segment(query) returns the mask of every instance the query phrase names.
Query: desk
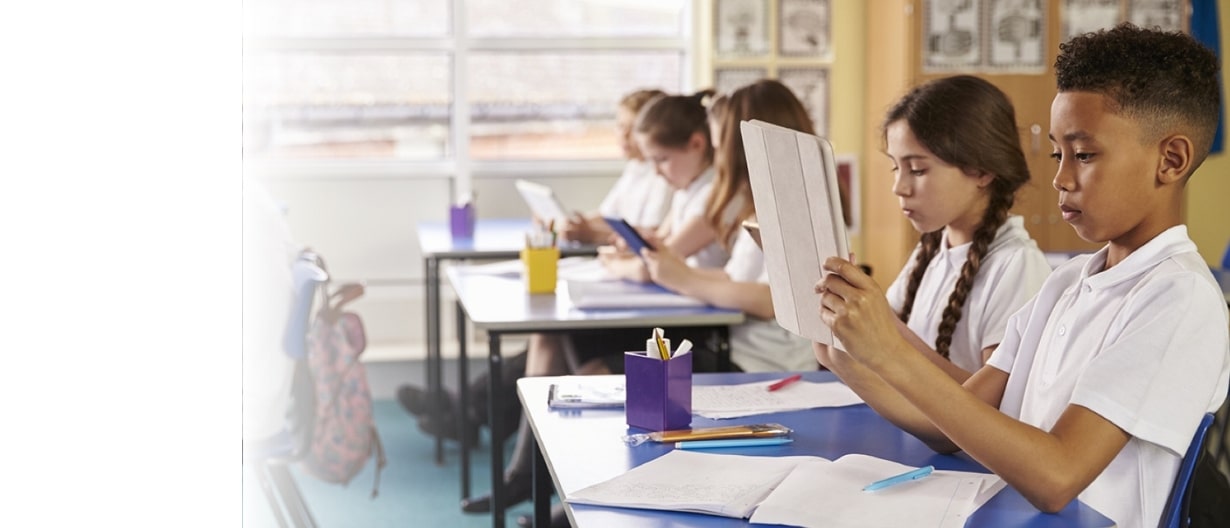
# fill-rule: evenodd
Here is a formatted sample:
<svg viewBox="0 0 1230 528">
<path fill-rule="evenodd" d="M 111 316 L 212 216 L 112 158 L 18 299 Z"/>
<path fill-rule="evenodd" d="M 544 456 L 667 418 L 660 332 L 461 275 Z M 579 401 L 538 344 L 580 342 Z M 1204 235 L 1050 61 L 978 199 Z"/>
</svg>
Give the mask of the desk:
<svg viewBox="0 0 1230 528">
<path fill-rule="evenodd" d="M 495 407 L 495 395 L 499 394 L 501 368 L 500 339 L 502 335 L 575 331 L 588 329 L 699 326 L 713 327 L 724 350 L 719 350 L 719 357 L 729 357 L 727 331 L 729 326 L 743 322 L 742 312 L 707 307 L 585 310 L 576 309 L 568 300 L 562 280 L 555 295 L 529 295 L 521 278 L 468 272 L 465 266 L 448 268 L 446 275 L 457 296 L 460 380 L 466 380 L 466 358 L 465 319 L 469 319 L 477 329 L 487 331 L 489 340 L 490 429 L 492 438 L 500 438 L 504 425 L 500 423 L 500 414 Z M 492 492 L 492 510 L 494 527 L 504 527 L 505 500 L 503 486 L 504 452 L 496 446 L 491 450 Z M 462 434 L 462 496 L 469 496 L 469 458 L 465 435 Z M 465 409 L 467 404 L 465 391 L 460 391 L 460 408 Z"/>
<path fill-rule="evenodd" d="M 628 431 L 623 410 L 595 410 L 551 411 L 547 406 L 548 389 L 556 377 L 522 378 L 518 383 L 518 393 L 540 449 L 535 468 L 535 520 L 547 518 L 550 490 L 545 474 L 548 470 L 560 497 L 616 476 L 672 450 L 665 444 L 649 443 L 634 447 L 625 446 L 620 437 Z M 863 453 L 915 466 L 933 465 L 942 470 L 987 471 L 965 454 L 938 455 L 913 437 L 884 420 L 866 405 L 854 406 L 760 415 L 722 421 L 693 417 L 693 427 L 775 422 L 794 428 L 794 442 L 782 447 L 724 450 L 720 452 L 754 455 L 770 448 L 778 456 L 809 455 L 835 459 L 846 453 Z M 1013 489 L 1008 486 L 970 517 L 967 527 L 1112 527 L 1113 521 L 1075 500 L 1056 515 L 1039 512 Z M 565 504 L 572 526 L 580 528 L 653 527 L 726 527 L 747 526 L 747 520 L 687 513 Z M 693 382 L 698 385 L 743 383 L 782 377 L 782 373 L 696 374 Z M 832 381 L 837 378 L 828 371 L 804 372 L 804 378 L 811 381 Z"/>
<path fill-rule="evenodd" d="M 439 268 L 441 262 L 447 260 L 484 259 L 518 259 L 520 250 L 524 247 L 525 234 L 531 230 L 532 222 L 528 219 L 481 219 L 476 221 L 473 239 L 452 239 L 448 221 L 420 222 L 417 226 L 417 235 L 424 264 L 424 277 L 426 289 L 425 306 L 427 350 L 426 384 L 428 392 L 434 399 L 433 412 L 438 412 L 442 402 L 441 363 Z M 566 245 L 561 247 L 561 255 L 566 256 L 595 255 L 597 250 L 594 246 Z M 435 459 L 437 464 L 443 464 L 443 439 L 437 436 L 435 443 Z M 465 385 L 461 385 L 458 392 L 464 392 Z M 441 417 L 434 416 L 438 424 Z"/>
</svg>

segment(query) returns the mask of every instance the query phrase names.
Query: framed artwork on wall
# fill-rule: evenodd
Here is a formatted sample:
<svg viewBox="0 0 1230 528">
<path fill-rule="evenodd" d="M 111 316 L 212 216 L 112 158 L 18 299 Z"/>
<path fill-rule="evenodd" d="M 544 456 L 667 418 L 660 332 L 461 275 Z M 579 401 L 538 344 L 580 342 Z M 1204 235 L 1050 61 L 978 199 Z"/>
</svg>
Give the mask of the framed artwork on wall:
<svg viewBox="0 0 1230 528">
<path fill-rule="evenodd" d="M 1122 5 L 1120 0 L 1064 0 L 1061 13 L 1062 27 L 1061 39 L 1065 42 L 1075 36 L 1112 27 L 1122 19 Z"/>
<path fill-rule="evenodd" d="M 822 58 L 828 56 L 830 49 L 830 0 L 780 0 L 778 27 L 779 43 L 779 52 L 781 56 Z"/>
<path fill-rule="evenodd" d="M 778 79 L 798 97 L 812 118 L 816 134 L 823 137 L 827 137 L 829 132 L 828 124 L 829 77 L 827 68 L 783 68 L 778 71 Z"/>
<path fill-rule="evenodd" d="M 989 42 L 988 58 L 991 69 L 1030 72 L 1040 72 L 1045 69 L 1046 25 L 1046 8 L 1042 0 L 990 0 L 988 4 L 990 26 L 988 30 Z"/>
<path fill-rule="evenodd" d="M 715 71 L 713 88 L 720 94 L 728 94 L 739 88 L 750 84 L 754 82 L 767 77 L 767 69 L 763 68 L 717 68 Z"/>
<path fill-rule="evenodd" d="M 768 7 L 767 0 L 717 0 L 714 23 L 716 50 L 717 56 L 759 56 L 769 52 L 768 28 Z"/>
<path fill-rule="evenodd" d="M 835 158 L 835 162 L 839 189 L 843 192 L 846 199 L 843 202 L 843 214 L 848 233 L 858 235 L 860 228 L 858 219 L 861 218 L 861 201 L 859 184 L 858 157 L 854 154 L 837 154 Z"/>
<path fill-rule="evenodd" d="M 982 62 L 981 41 L 981 2 L 973 0 L 924 0 L 923 5 L 924 26 L 922 47 L 924 51 L 923 70 L 927 72 L 939 72 L 971 69 L 980 66 Z"/>
<path fill-rule="evenodd" d="M 1176 31 L 1189 32 L 1186 17 L 1188 2 L 1177 0 L 1129 0 L 1128 5 L 1127 20 L 1137 26 L 1144 28 L 1159 28 L 1165 31 Z"/>
</svg>

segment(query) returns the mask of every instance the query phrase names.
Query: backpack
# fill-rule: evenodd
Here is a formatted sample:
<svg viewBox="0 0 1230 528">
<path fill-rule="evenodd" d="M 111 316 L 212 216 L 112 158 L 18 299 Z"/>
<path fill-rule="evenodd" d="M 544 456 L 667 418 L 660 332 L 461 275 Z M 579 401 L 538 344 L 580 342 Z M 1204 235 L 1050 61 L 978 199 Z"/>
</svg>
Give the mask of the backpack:
<svg viewBox="0 0 1230 528">
<path fill-rule="evenodd" d="M 306 470 L 314 476 L 328 482 L 346 484 L 361 470 L 369 457 L 374 456 L 377 463 L 372 498 L 377 497 L 380 472 L 388 463 L 373 419 L 372 400 L 364 366 L 359 360 L 367 344 L 364 327 L 357 313 L 342 311 L 345 305 L 361 296 L 365 290 L 361 284 L 345 284 L 329 295 L 327 281 L 320 286 L 323 303 L 312 322 L 307 339 L 307 365 L 315 395 L 314 416 L 310 445 L 302 462 Z"/>
</svg>

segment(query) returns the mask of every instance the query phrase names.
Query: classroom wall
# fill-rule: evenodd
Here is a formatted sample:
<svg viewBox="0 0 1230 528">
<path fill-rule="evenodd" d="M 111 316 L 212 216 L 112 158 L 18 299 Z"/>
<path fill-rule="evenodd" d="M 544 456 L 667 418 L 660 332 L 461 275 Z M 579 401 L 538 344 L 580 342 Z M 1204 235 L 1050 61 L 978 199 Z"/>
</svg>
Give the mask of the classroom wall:
<svg viewBox="0 0 1230 528">
<path fill-rule="evenodd" d="M 1225 152 L 1209 157 L 1189 182 L 1187 191 L 1186 216 L 1190 236 L 1197 245 L 1201 254 L 1211 266 L 1220 266 L 1222 256 L 1230 241 L 1230 157 Z M 1230 6 L 1220 5 L 1219 22 L 1222 34 L 1223 102 L 1230 101 L 1230 84 L 1226 83 L 1227 73 L 1230 69 L 1230 54 L 1227 48 L 1226 32 L 1230 25 Z"/>
</svg>

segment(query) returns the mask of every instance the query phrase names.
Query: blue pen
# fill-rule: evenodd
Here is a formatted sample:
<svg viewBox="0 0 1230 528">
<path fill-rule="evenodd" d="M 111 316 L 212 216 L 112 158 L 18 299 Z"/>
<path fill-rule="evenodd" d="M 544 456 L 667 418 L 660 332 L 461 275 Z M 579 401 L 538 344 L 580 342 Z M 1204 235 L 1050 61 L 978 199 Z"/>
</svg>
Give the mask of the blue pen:
<svg viewBox="0 0 1230 528">
<path fill-rule="evenodd" d="M 675 447 L 681 449 L 697 449 L 718 448 L 741 447 L 767 446 L 787 444 L 792 442 L 792 438 L 786 437 L 767 437 L 765 438 L 725 439 L 717 440 L 705 440 L 676 442 Z"/>
<path fill-rule="evenodd" d="M 919 479 L 928 476 L 934 471 L 934 467 L 929 465 L 894 476 L 883 479 L 872 483 L 863 488 L 863 491 L 875 491 L 886 488 L 905 482 Z"/>
</svg>

